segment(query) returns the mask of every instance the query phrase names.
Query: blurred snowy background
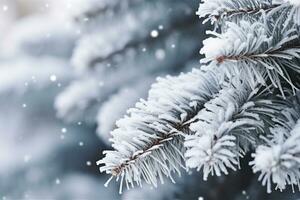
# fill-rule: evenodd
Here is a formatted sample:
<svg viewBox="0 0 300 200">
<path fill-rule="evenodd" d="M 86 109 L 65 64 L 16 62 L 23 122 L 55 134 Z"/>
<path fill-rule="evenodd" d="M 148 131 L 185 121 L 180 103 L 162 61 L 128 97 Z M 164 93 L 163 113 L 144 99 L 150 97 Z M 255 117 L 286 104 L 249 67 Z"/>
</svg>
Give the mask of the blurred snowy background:
<svg viewBox="0 0 300 200">
<path fill-rule="evenodd" d="M 0 0 L 0 170 L 0 200 L 17 199 L 61 199 L 65 200 L 84 199 L 88 200 L 103 199 L 145 199 L 136 190 L 126 193 L 123 197 L 119 196 L 116 186 L 112 184 L 106 189 L 104 184 L 108 177 L 100 173 L 95 163 L 102 157 L 102 149 L 108 149 L 110 130 L 114 128 L 116 120 L 124 115 L 127 109 L 135 104 L 138 99 L 145 97 L 150 86 L 157 76 L 164 76 L 168 74 L 177 74 L 198 65 L 200 44 L 203 33 L 198 18 L 194 15 L 199 1 L 184 0 L 61 0 Z M 168 198 L 161 193 L 151 199 Z M 172 190 L 171 186 L 166 186 L 168 192 Z M 146 187 L 145 195 L 149 197 Z"/>
</svg>

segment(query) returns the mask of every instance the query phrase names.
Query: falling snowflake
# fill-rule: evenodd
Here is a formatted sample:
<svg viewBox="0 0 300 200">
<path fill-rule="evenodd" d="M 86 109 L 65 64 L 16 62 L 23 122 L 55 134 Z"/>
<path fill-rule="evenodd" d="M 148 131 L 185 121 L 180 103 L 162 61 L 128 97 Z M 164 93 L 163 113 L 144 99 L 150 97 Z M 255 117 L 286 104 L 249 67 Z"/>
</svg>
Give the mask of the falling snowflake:
<svg viewBox="0 0 300 200">
<path fill-rule="evenodd" d="M 154 38 L 158 37 L 159 33 L 157 30 L 152 30 L 150 35 L 152 35 L 150 36 Z"/>
<path fill-rule="evenodd" d="M 84 146 L 84 144 L 81 140 L 79 143 L 79 146 Z"/>
<path fill-rule="evenodd" d="M 59 178 L 56 178 L 55 182 L 58 186 L 61 182 Z"/>
<path fill-rule="evenodd" d="M 6 5 L 4 5 L 2 9 L 3 9 L 4 13 L 5 12 L 8 10 L 8 6 Z"/>
<path fill-rule="evenodd" d="M 86 164 L 87 166 L 91 166 L 92 165 L 91 161 L 87 161 Z"/>
<path fill-rule="evenodd" d="M 57 79 L 56 75 L 51 75 L 50 77 L 50 81 L 55 82 L 57 81 Z"/>
<path fill-rule="evenodd" d="M 67 131 L 67 129 L 66 128 L 62 128 L 61 131 L 62 133 L 66 133 Z"/>
</svg>

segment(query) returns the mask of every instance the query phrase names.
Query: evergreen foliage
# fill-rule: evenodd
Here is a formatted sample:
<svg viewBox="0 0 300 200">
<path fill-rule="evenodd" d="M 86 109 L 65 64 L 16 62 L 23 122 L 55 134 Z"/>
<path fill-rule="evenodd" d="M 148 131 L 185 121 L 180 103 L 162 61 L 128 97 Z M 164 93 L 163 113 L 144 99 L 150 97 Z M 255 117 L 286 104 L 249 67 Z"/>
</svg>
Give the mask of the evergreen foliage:
<svg viewBox="0 0 300 200">
<path fill-rule="evenodd" d="M 105 157 L 98 162 L 100 170 L 112 175 L 109 181 L 115 176 L 120 183 L 120 193 L 124 182 L 128 189 L 135 184 L 142 186 L 143 181 L 156 187 L 159 181 L 164 184 L 164 176 L 174 180 L 173 173 L 182 174 L 180 167 L 189 171 L 193 168 L 202 169 L 204 180 L 208 178 L 209 174 L 219 176 L 230 173 L 229 169 L 233 170 L 240 169 L 240 161 L 248 152 L 252 153 L 254 160 L 250 162 L 254 172 L 262 172 L 259 178 L 263 185 L 267 185 L 267 191 L 271 193 L 271 183 L 275 184 L 277 189 L 283 190 L 288 185 L 299 185 L 299 156 L 298 111 L 298 96 L 300 55 L 299 14 L 300 6 L 298 1 L 288 0 L 203 0 L 200 4 L 197 14 L 201 17 L 214 24 L 214 30 L 207 31 L 209 38 L 203 41 L 204 45 L 200 52 L 206 56 L 201 60 L 202 66 L 188 73 L 175 77 L 159 78 L 157 82 L 151 86 L 147 100 L 140 100 L 134 108 L 130 109 L 125 117 L 117 122 L 117 128 L 113 131 L 111 140 L 114 150 L 105 151 Z"/>
</svg>

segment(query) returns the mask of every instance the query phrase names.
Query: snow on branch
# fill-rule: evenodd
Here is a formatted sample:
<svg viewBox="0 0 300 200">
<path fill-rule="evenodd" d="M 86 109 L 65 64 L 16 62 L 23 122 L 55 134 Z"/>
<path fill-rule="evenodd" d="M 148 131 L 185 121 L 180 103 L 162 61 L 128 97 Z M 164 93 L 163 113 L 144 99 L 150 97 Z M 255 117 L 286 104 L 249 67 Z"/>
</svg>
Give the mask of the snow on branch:
<svg viewBox="0 0 300 200">
<path fill-rule="evenodd" d="M 266 73 L 274 86 L 280 88 L 282 93 L 281 82 L 282 79 L 295 88 L 288 72 L 289 68 L 300 73 L 300 68 L 298 64 L 300 56 L 300 40 L 297 30 L 291 21 L 285 23 L 285 17 L 279 17 L 274 23 L 267 23 L 265 18 L 260 22 L 251 23 L 247 21 L 242 21 L 237 24 L 230 22 L 227 23 L 228 28 L 225 33 L 221 34 L 210 31 L 209 34 L 216 36 L 207 39 L 203 42 L 204 46 L 201 51 L 202 54 L 205 54 L 206 58 L 202 59 L 201 62 L 206 63 L 211 62 L 213 66 L 217 64 L 221 65 L 225 63 L 237 63 L 240 67 L 251 68 L 260 68 L 265 70 L 259 70 L 263 73 Z"/>
<path fill-rule="evenodd" d="M 267 190 L 269 194 L 272 191 L 271 186 L 273 182 L 276 186 L 276 189 L 284 190 L 288 184 L 294 189 L 294 185 L 298 185 L 300 191 L 300 149 L 299 145 L 300 141 L 300 123 L 299 100 L 292 102 L 294 103 L 287 106 L 290 106 L 282 111 L 282 117 L 278 116 L 274 121 L 276 123 L 275 127 L 270 129 L 271 133 L 268 137 L 264 138 L 266 144 L 257 147 L 256 151 L 257 152 L 253 154 L 254 160 L 249 163 L 253 166 L 253 172 L 261 172 L 259 178 L 262 182 L 263 185 L 267 185 Z"/>
<path fill-rule="evenodd" d="M 245 0 L 202 0 L 199 6 L 197 13 L 201 18 L 208 17 L 204 22 L 210 21 L 213 23 L 223 24 L 226 21 L 231 21 L 236 22 L 242 20 L 252 21 L 257 19 L 266 13 L 282 12 L 283 10 L 288 9 L 289 11 L 287 16 L 293 16 L 295 23 L 300 24 L 299 14 L 300 12 L 300 4 L 298 0 L 251 0 L 253 1 Z"/>
<path fill-rule="evenodd" d="M 218 78 L 220 78 L 220 73 L 211 71 L 205 72 L 198 70 L 193 70 L 192 72 L 175 77 L 168 77 L 164 79 L 158 79 L 158 83 L 153 85 L 147 101 L 143 100 L 136 104 L 136 108 L 129 110 L 129 115 L 117 122 L 118 128 L 113 131 L 112 145 L 115 150 L 105 152 L 105 158 L 99 161 L 98 165 L 105 164 L 100 167 L 100 171 L 105 171 L 120 180 L 120 193 L 122 190 L 124 180 L 128 189 L 130 184 L 132 187 L 136 184 L 142 186 L 142 180 L 157 187 L 158 180 L 163 183 L 164 176 L 168 177 L 173 180 L 172 175 L 174 172 L 180 174 L 180 169 L 184 168 L 183 143 L 182 134 L 189 133 L 187 121 L 194 117 L 203 107 L 204 103 L 211 99 L 220 89 Z"/>
<path fill-rule="evenodd" d="M 206 180 L 209 174 L 220 176 L 223 173 L 228 174 L 227 167 L 235 170 L 239 163 L 239 157 L 243 156 L 247 150 L 247 143 L 255 143 L 259 134 L 264 133 L 264 122 L 271 118 L 275 114 L 276 110 L 272 102 L 268 100 L 265 92 L 261 91 L 260 86 L 256 83 L 250 82 L 246 79 L 242 79 L 238 76 L 232 78 L 229 86 L 221 90 L 216 97 L 205 104 L 203 109 L 192 119 L 193 123 L 191 123 L 190 128 L 195 134 L 186 136 L 184 145 L 188 148 L 185 154 L 187 167 L 192 168 L 203 169 L 204 180 Z"/>
<path fill-rule="evenodd" d="M 116 65 L 125 60 L 141 56 L 154 49 L 161 49 L 164 44 L 171 46 L 170 42 L 173 42 L 176 47 L 178 42 L 183 41 L 188 43 L 191 40 L 195 41 L 196 36 L 195 32 L 199 30 L 194 24 L 198 23 L 191 19 L 191 16 L 184 16 L 183 19 L 178 20 L 178 17 L 170 17 L 166 11 L 168 5 L 161 5 L 159 9 L 154 9 L 156 13 L 153 15 L 153 7 L 150 7 L 140 13 L 127 13 L 122 16 L 122 21 L 118 20 L 116 23 L 110 24 L 101 30 L 84 36 L 80 39 L 74 52 L 71 61 L 76 70 L 80 71 L 80 72 L 95 68 L 103 63 L 104 67 L 107 68 L 107 64 Z M 157 28 L 157 24 L 163 23 L 163 30 L 160 30 L 158 36 L 153 37 L 150 33 Z M 183 11 L 175 8 L 174 9 L 181 13 Z M 168 49 L 173 51 L 177 49 L 170 48 Z M 123 24 L 127 24 L 127 26 L 122 26 Z M 194 50 L 195 46 L 190 49 Z"/>
<path fill-rule="evenodd" d="M 259 16 L 263 12 L 267 12 L 280 6 L 284 4 L 284 1 L 264 0 L 251 0 L 253 1 L 245 0 L 203 0 L 198 9 L 197 14 L 201 17 L 207 17 L 205 22 L 209 20 L 214 23 L 220 20 L 229 20 L 233 17 L 239 17 L 239 19 L 246 17 L 251 15 L 252 17 L 256 15 Z"/>
</svg>

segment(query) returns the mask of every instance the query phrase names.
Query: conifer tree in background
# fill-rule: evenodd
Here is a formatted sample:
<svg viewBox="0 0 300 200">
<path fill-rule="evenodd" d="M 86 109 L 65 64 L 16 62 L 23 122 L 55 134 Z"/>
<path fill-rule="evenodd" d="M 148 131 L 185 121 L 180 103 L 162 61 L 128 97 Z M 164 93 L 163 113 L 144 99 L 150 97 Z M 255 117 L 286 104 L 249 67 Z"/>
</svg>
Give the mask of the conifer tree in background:
<svg viewBox="0 0 300 200">
<path fill-rule="evenodd" d="M 71 15 L 78 26 L 81 35 L 73 52 L 71 62 L 74 69 L 79 78 L 70 83 L 66 90 L 57 97 L 55 104 L 59 117 L 64 119 L 68 122 L 73 121 L 85 121 L 91 124 L 98 124 L 97 133 L 108 142 L 109 133 L 114 127 L 115 121 L 126 113 L 126 110 L 142 97 L 146 97 L 149 87 L 159 75 L 178 73 L 190 64 L 197 63 L 197 53 L 199 46 L 197 42 L 202 30 L 194 13 L 195 1 L 169 0 L 160 1 L 130 0 L 121 1 L 113 0 L 89 0 L 87 1 L 79 1 L 79 4 L 73 6 L 82 9 L 74 10 Z"/>
<path fill-rule="evenodd" d="M 252 166 L 253 172 L 260 175 L 258 177 L 247 173 L 244 178 L 250 182 L 245 185 L 252 194 L 247 198 L 260 199 L 292 199 L 299 198 L 300 180 L 300 158 L 299 103 L 300 41 L 300 2 L 293 0 L 203 0 L 200 4 L 197 14 L 207 22 L 211 22 L 214 27 L 213 31 L 207 31 L 209 38 L 203 41 L 204 46 L 200 51 L 205 57 L 201 60 L 202 66 L 188 73 L 159 79 L 151 87 L 147 100 L 140 100 L 133 108 L 128 110 L 128 115 L 117 122 L 117 128 L 110 133 L 113 150 L 104 151 L 105 157 L 98 162 L 101 171 L 112 175 L 108 182 L 115 178 L 119 184 L 119 191 L 148 184 L 159 188 L 158 193 L 162 190 L 160 185 L 168 179 L 175 183 L 177 175 L 181 176 L 183 169 L 191 173 L 201 173 L 204 180 L 218 180 L 210 176 L 217 176 L 229 181 L 232 174 L 243 175 L 243 170 L 247 171 L 247 165 Z M 233 184 L 224 186 L 220 182 L 220 189 L 214 190 L 216 194 L 229 191 Z M 266 196 L 254 180 L 258 178 L 271 194 Z M 204 199 L 220 199 L 201 191 L 199 183 L 192 186 L 198 188 Z M 230 199 L 248 199 L 237 194 L 231 194 Z M 149 195 L 144 188 L 135 194 Z M 166 190 L 176 195 L 171 186 L 166 186 Z M 188 193 L 184 198 L 189 199 Z M 284 192 L 279 194 L 276 190 Z"/>
</svg>

